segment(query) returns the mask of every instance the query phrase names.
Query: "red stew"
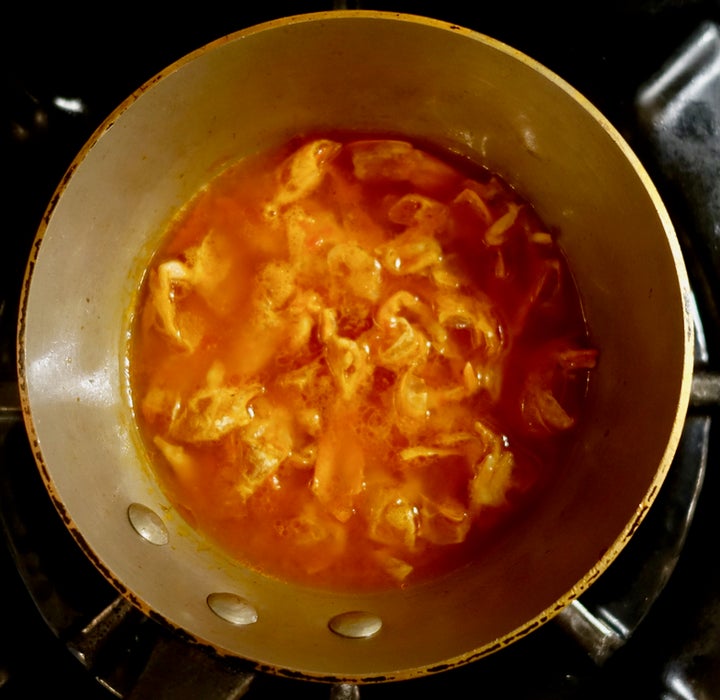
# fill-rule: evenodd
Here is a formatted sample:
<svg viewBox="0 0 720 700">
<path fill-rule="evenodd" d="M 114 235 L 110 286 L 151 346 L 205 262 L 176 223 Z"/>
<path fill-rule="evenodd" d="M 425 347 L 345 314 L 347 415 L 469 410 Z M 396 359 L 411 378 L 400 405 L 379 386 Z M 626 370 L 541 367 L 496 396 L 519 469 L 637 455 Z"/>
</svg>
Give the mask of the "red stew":
<svg viewBox="0 0 720 700">
<path fill-rule="evenodd" d="M 590 345 L 578 293 L 558 242 L 529 204 L 496 174 L 402 139 L 333 136 L 295 139 L 280 149 L 243 160 L 227 169 L 195 196 L 171 224 L 149 268 L 138 299 L 130 350 L 130 379 L 135 412 L 153 464 L 171 501 L 191 524 L 244 564 L 278 578 L 336 589 L 364 589 L 406 585 L 479 559 L 485 544 L 552 483 L 581 408 L 596 352 Z"/>
</svg>

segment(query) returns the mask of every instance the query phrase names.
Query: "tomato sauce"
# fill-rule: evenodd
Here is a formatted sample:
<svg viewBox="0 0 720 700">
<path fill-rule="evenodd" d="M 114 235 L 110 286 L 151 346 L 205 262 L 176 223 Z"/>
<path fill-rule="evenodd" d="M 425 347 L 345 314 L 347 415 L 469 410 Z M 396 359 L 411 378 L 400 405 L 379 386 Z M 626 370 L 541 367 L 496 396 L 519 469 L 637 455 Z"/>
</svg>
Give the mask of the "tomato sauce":
<svg viewBox="0 0 720 700">
<path fill-rule="evenodd" d="M 403 138 L 332 134 L 293 139 L 281 148 L 244 159 L 225 170 L 197 194 L 172 221 L 148 269 L 139 293 L 129 347 L 131 392 L 135 414 L 151 462 L 170 500 L 192 525 L 243 564 L 274 577 L 333 589 L 362 590 L 410 585 L 480 559 L 484 547 L 552 484 L 579 416 L 597 352 L 590 344 L 578 292 L 558 241 L 527 202 L 501 178 L 483 168 Z"/>
</svg>

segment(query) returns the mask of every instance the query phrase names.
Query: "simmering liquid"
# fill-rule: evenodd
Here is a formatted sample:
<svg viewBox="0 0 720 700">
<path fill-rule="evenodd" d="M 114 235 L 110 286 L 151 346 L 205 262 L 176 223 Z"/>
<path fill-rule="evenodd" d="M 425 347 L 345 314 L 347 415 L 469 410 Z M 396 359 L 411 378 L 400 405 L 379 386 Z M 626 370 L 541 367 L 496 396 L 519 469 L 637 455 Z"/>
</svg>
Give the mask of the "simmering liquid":
<svg viewBox="0 0 720 700">
<path fill-rule="evenodd" d="M 193 198 L 171 224 L 148 269 L 139 294 L 129 349 L 132 405 L 153 466 L 170 500 L 191 524 L 243 564 L 281 579 L 344 590 L 405 586 L 481 558 L 483 547 L 553 483 L 580 412 L 597 351 L 590 347 L 578 293 L 558 242 L 530 206 L 496 174 L 407 140 L 332 134 L 292 140 L 281 148 L 242 160 L 223 172 Z"/>
</svg>

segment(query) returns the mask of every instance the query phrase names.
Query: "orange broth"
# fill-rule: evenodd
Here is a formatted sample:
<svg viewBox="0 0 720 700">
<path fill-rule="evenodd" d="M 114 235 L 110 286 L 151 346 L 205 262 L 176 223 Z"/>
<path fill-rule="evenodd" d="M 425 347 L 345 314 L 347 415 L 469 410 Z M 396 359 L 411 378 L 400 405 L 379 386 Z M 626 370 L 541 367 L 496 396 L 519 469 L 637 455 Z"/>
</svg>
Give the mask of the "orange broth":
<svg viewBox="0 0 720 700">
<path fill-rule="evenodd" d="M 129 350 L 132 405 L 152 463 L 170 500 L 193 526 L 243 564 L 274 577 L 333 589 L 360 590 L 408 585 L 480 559 L 484 547 L 553 484 L 581 409 L 597 352 L 591 347 L 578 293 L 558 242 L 528 203 L 500 177 L 479 166 L 405 139 L 332 134 L 294 139 L 278 149 L 247 158 L 225 170 L 193 198 L 170 225 L 148 269 L 138 299 Z"/>
</svg>

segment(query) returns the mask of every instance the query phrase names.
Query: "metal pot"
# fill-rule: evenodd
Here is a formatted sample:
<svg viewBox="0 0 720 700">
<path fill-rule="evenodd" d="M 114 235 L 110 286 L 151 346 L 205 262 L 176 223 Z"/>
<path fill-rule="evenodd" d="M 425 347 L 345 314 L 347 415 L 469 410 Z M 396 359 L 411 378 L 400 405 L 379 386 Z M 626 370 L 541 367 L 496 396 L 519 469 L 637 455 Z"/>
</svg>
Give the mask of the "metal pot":
<svg viewBox="0 0 720 700">
<path fill-rule="evenodd" d="M 511 48 L 475 32 L 421 17 L 364 11 L 331 11 L 274 21 L 224 37 L 178 61 L 142 87 L 111 114 L 77 156 L 50 203 L 38 233 L 24 282 L 18 332 L 19 382 L 25 421 L 39 468 L 52 499 L 78 543 L 112 584 L 141 610 L 221 654 L 247 658 L 260 669 L 328 681 L 369 682 L 410 678 L 470 662 L 514 642 L 554 616 L 592 584 L 631 538 L 661 486 L 678 443 L 689 399 L 693 358 L 689 286 L 677 238 L 652 182 L 620 135 L 582 96 L 545 68 Z M 148 468 L 127 396 L 126 344 L 131 311 L 141 275 L 169 218 L 223 163 L 281 142 L 297 132 L 337 127 L 403 133 L 429 140 L 475 158 L 510 181 L 561 235 L 601 357 L 568 465 L 554 490 L 476 566 L 407 590 L 358 595 L 330 593 L 271 580 L 236 565 L 203 541 L 170 506 Z"/>
</svg>

